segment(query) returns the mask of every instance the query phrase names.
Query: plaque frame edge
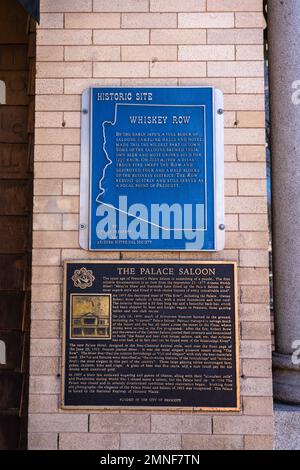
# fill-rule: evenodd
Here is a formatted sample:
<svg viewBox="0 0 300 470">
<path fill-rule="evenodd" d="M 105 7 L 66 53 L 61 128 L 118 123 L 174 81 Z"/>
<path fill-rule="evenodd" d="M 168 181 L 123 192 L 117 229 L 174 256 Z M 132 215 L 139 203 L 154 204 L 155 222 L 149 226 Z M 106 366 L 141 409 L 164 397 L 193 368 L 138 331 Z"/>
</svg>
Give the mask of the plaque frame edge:
<svg viewBox="0 0 300 470">
<path fill-rule="evenodd" d="M 91 151 L 91 122 L 92 100 L 91 101 L 92 88 L 88 88 L 83 91 L 81 99 L 81 136 L 80 159 L 80 203 L 79 226 L 79 243 L 80 247 L 87 251 L 90 251 L 89 241 L 90 219 L 90 173 Z"/>
</svg>

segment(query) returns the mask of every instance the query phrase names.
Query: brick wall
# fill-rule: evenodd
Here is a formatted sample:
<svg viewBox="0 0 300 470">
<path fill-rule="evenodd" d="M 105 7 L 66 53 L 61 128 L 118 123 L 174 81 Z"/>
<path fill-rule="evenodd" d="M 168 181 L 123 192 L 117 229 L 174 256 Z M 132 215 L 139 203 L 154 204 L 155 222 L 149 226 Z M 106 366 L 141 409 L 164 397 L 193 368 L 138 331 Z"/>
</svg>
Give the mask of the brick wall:
<svg viewBox="0 0 300 470">
<path fill-rule="evenodd" d="M 263 27 L 262 0 L 41 0 L 41 23 L 37 35 L 37 73 L 33 256 L 31 366 L 29 443 L 30 449 L 132 449 L 136 448 L 195 449 L 240 449 L 271 448 L 273 442 L 270 319 L 269 315 L 268 252 L 264 111 Z M 149 413 L 118 412 L 72 413 L 60 410 L 60 374 L 62 299 L 62 262 L 66 259 L 121 259 L 147 258 L 233 260 L 239 262 L 240 338 L 242 412 L 234 414 Z M 87 253 L 79 248 L 78 239 L 80 128 L 80 96 L 83 89 L 92 85 L 214 85 L 225 92 L 225 122 L 226 220 L 227 230 L 225 251 L 217 254 L 188 253 Z"/>
</svg>

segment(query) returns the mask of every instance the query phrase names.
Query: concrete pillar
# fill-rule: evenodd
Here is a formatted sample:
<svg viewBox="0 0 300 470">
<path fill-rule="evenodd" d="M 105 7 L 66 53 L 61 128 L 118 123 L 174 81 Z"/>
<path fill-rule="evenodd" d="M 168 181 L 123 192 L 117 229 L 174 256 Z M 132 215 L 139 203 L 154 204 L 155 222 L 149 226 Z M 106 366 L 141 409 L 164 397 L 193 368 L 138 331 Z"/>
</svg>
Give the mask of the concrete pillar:
<svg viewBox="0 0 300 470">
<path fill-rule="evenodd" d="M 274 397 L 281 401 L 291 403 L 300 403 L 300 366 L 297 362 L 297 341 L 300 342 L 300 63 L 299 48 L 300 26 L 300 0 L 269 0 L 268 5 L 270 81 L 271 121 L 272 181 L 273 225 L 274 294 L 276 349 L 273 358 L 274 386 Z"/>
</svg>

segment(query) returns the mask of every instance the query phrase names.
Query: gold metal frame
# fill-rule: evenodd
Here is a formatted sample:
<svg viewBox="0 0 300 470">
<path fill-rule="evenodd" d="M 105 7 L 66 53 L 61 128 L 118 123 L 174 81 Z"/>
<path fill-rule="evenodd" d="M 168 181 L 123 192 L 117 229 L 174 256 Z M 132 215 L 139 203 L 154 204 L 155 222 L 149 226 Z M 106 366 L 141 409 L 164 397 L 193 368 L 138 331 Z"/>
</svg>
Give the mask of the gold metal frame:
<svg viewBox="0 0 300 470">
<path fill-rule="evenodd" d="M 188 413 L 241 412 L 240 387 L 239 358 L 239 329 L 238 306 L 238 291 L 237 268 L 237 263 L 228 261 L 203 261 L 199 260 L 195 261 L 191 260 L 126 260 L 90 260 L 68 260 L 64 261 L 63 310 L 62 333 L 62 357 L 61 368 L 62 372 L 61 391 L 61 407 L 63 411 L 75 411 L 82 412 L 82 410 L 94 412 L 109 411 L 129 411 L 132 413 L 142 411 L 148 411 L 164 413 L 169 412 Z M 66 298 L 67 292 L 66 288 L 67 284 L 67 265 L 76 263 L 89 264 L 166 264 L 164 265 L 172 264 L 177 265 L 181 264 L 185 265 L 189 264 L 202 265 L 229 265 L 233 266 L 234 272 L 234 296 L 235 318 L 235 355 L 236 361 L 235 365 L 236 375 L 236 386 L 237 406 L 232 408 L 210 407 L 161 407 L 145 406 L 141 407 L 125 406 L 84 406 L 64 405 L 65 376 L 65 363 L 66 341 Z M 111 308 L 111 316 L 112 314 L 112 306 Z"/>
</svg>

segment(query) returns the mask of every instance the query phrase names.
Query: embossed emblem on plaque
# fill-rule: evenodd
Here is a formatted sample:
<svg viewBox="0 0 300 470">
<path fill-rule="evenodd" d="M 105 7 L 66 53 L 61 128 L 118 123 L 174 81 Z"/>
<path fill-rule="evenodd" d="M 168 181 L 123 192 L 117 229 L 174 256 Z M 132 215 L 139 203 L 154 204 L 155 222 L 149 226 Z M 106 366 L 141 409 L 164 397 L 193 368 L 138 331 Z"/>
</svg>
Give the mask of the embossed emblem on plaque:
<svg viewBox="0 0 300 470">
<path fill-rule="evenodd" d="M 89 270 L 84 267 L 79 270 L 75 270 L 73 275 L 72 278 L 75 287 L 79 287 L 81 289 L 85 289 L 91 287 L 92 287 L 95 278 L 92 270 Z"/>
</svg>

